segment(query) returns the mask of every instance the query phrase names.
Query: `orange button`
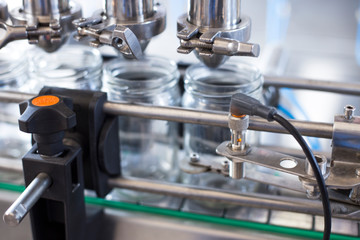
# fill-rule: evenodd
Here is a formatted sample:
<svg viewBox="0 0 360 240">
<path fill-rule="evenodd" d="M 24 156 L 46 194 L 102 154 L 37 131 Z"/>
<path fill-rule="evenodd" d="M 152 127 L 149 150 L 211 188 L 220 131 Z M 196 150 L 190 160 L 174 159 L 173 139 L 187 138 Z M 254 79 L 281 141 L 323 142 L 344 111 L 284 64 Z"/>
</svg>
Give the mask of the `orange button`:
<svg viewBox="0 0 360 240">
<path fill-rule="evenodd" d="M 41 107 L 46 106 L 51 106 L 56 104 L 61 100 L 57 97 L 52 95 L 43 95 L 45 96 L 40 96 L 33 99 L 32 102 L 33 105 Z"/>
</svg>

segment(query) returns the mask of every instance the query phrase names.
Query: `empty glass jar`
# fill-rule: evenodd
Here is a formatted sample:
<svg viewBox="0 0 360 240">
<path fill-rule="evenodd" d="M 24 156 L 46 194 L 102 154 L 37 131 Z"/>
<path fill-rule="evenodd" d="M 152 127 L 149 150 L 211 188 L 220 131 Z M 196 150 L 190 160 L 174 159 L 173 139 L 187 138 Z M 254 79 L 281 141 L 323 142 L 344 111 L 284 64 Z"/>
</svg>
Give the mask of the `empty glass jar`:
<svg viewBox="0 0 360 240">
<path fill-rule="evenodd" d="M 101 88 L 102 66 L 102 58 L 100 52 L 96 49 L 90 47 L 78 45 L 65 45 L 57 51 L 52 53 L 47 53 L 42 50 L 37 48 L 28 53 L 29 57 L 30 79 L 27 90 L 30 92 L 35 93 L 39 92 L 44 85 L 49 86 L 75 89 L 94 90 L 98 90 Z"/>
<path fill-rule="evenodd" d="M 18 119 L 20 116 L 18 104 L 0 103 L 0 158 L 9 160 L 14 159 L 21 159 L 22 155 L 30 148 L 30 135 L 20 132 L 18 125 Z M 27 72 L 28 68 L 27 60 L 23 53 L 26 49 L 26 47 L 20 43 L 12 43 L 0 50 L 0 91 L 21 91 L 28 78 Z"/>
<path fill-rule="evenodd" d="M 258 99 L 262 99 L 262 91 L 263 77 L 257 68 L 251 65 L 243 63 L 231 63 L 229 62 L 216 69 L 210 69 L 200 63 L 189 67 L 186 71 L 185 76 L 185 92 L 182 99 L 182 105 L 187 108 L 192 108 L 200 110 L 229 111 L 231 96 L 236 93 L 243 93 Z M 185 124 L 184 129 L 184 148 L 187 159 L 193 154 L 197 154 L 200 159 L 212 158 L 222 163 L 228 160 L 224 157 L 217 155 L 215 151 L 217 146 L 224 141 L 230 141 L 230 132 L 229 128 L 225 128 L 192 124 Z M 244 184 L 244 181 L 241 182 L 212 173 L 203 173 L 192 175 L 184 174 L 183 182 L 193 184 L 231 190 L 246 191 L 250 185 Z M 251 143 L 257 142 L 257 138 L 256 134 L 250 133 L 246 139 Z"/>
<path fill-rule="evenodd" d="M 169 181 L 175 181 L 178 176 L 177 159 L 178 148 L 177 144 L 178 124 L 173 122 L 132 117 L 119 117 L 122 175 L 126 176 Z M 141 103 L 150 104 L 158 106 L 179 106 L 181 99 L 178 83 L 180 74 L 175 63 L 166 59 L 157 57 L 146 57 L 143 59 L 137 60 L 116 59 L 104 65 L 103 89 L 107 92 L 110 100 L 133 103 Z"/>
</svg>

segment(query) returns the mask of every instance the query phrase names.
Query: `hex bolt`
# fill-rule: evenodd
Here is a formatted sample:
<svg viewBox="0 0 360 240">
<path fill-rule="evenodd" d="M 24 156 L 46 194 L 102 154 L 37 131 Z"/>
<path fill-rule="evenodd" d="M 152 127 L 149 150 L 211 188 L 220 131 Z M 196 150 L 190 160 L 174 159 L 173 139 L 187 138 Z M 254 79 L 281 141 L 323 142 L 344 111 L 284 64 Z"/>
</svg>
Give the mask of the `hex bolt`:
<svg viewBox="0 0 360 240">
<path fill-rule="evenodd" d="M 222 167 L 223 165 L 223 170 L 226 172 L 228 172 L 230 167 L 230 165 L 228 161 L 226 159 L 224 162 L 223 160 Z"/>
<path fill-rule="evenodd" d="M 200 158 L 198 154 L 194 153 L 193 152 L 190 156 L 190 162 L 195 163 L 200 161 Z"/>
<path fill-rule="evenodd" d="M 314 188 L 313 190 L 309 190 L 309 189 L 306 190 L 306 194 L 308 199 L 312 199 L 316 200 L 314 199 L 319 199 L 320 195 L 320 191 L 319 190 Z"/>
<path fill-rule="evenodd" d="M 352 119 L 352 118 L 354 114 L 354 112 L 356 109 L 354 106 L 350 105 L 346 105 L 344 108 L 344 115 L 345 119 L 349 120 Z"/>
</svg>

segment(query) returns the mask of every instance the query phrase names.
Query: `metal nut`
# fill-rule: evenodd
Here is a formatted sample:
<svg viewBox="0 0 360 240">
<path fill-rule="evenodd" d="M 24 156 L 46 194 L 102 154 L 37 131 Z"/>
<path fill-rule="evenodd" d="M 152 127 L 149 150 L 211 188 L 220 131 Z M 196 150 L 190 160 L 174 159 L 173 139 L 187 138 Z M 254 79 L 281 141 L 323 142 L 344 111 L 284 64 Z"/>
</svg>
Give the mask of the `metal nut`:
<svg viewBox="0 0 360 240">
<path fill-rule="evenodd" d="M 197 162 L 201 161 L 200 160 L 200 158 L 198 154 L 194 153 L 192 153 L 190 157 L 190 161 L 194 163 Z"/>
<path fill-rule="evenodd" d="M 233 115 L 229 114 L 228 119 L 228 125 L 230 129 L 238 131 L 247 130 L 249 126 L 249 116 L 245 116 L 241 118 L 232 116 Z"/>
</svg>

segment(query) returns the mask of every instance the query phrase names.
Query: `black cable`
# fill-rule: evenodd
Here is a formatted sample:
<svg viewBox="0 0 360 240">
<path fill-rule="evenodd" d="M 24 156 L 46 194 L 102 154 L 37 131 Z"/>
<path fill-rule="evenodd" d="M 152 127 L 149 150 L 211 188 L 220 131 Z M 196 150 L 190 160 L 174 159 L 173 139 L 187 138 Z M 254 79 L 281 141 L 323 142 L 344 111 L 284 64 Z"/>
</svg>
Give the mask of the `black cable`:
<svg viewBox="0 0 360 240">
<path fill-rule="evenodd" d="M 270 121 L 276 121 L 286 129 L 288 130 L 291 135 L 295 138 L 300 145 L 304 153 L 312 168 L 320 191 L 323 208 L 324 216 L 324 229 L 323 240 L 327 240 L 330 239 L 331 229 L 331 208 L 329 198 L 324 179 L 317 162 L 311 150 L 307 144 L 304 139 L 295 127 L 287 120 L 278 114 L 275 108 L 266 106 L 259 101 L 244 94 L 239 93 L 232 96 L 230 108 L 230 114 L 239 116 L 243 114 L 250 115 L 254 115 L 262 117 Z"/>
<path fill-rule="evenodd" d="M 308 160 L 312 168 L 321 194 L 321 198 L 323 207 L 324 217 L 324 229 L 323 240 L 327 240 L 330 239 L 331 229 L 331 210 L 329 198 L 324 179 L 320 169 L 314 156 L 312 152 L 304 139 L 295 127 L 291 123 L 281 116 L 279 114 L 275 113 L 272 118 L 290 132 L 290 133 L 297 141 L 300 145 Z"/>
</svg>

